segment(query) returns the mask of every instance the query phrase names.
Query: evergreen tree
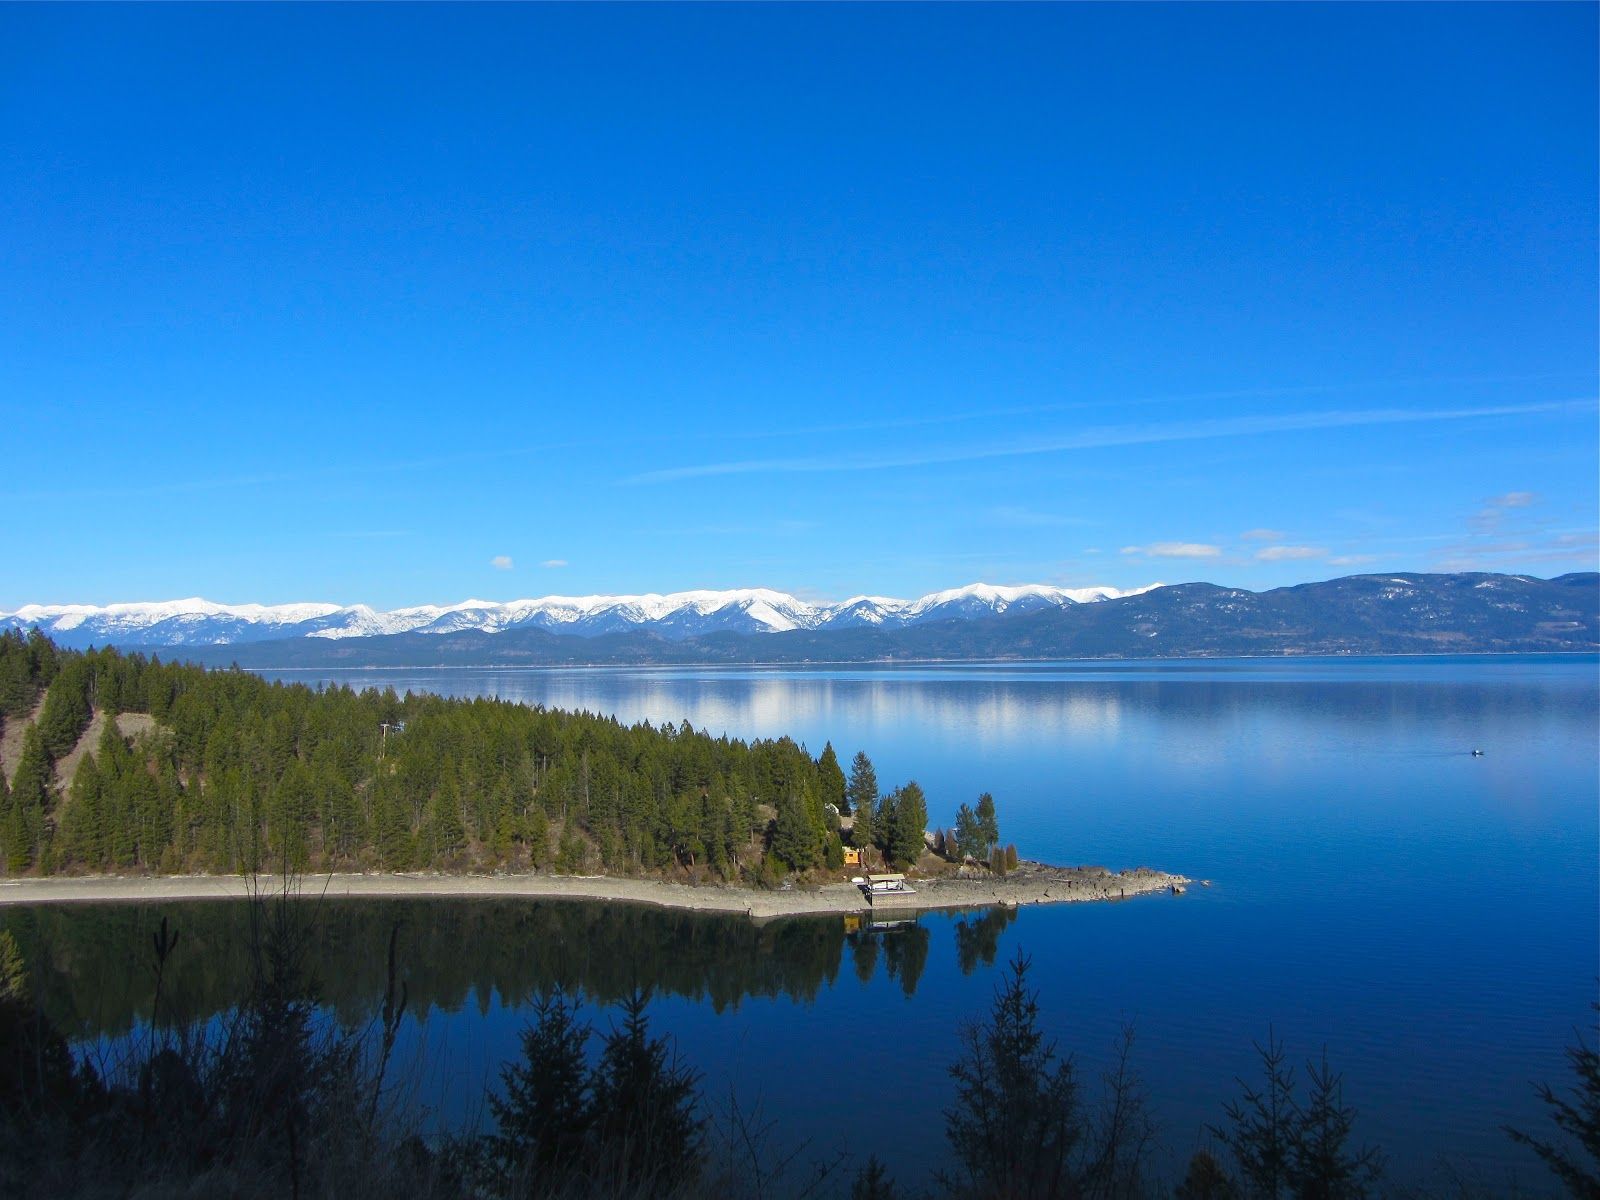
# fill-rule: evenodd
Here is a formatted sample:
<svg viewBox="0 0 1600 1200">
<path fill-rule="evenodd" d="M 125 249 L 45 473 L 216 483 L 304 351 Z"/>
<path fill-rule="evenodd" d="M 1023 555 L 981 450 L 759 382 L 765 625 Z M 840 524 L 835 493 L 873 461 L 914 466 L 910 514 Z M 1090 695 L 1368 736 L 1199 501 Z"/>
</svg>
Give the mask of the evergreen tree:
<svg viewBox="0 0 1600 1200">
<path fill-rule="evenodd" d="M 1295 1102 L 1293 1068 L 1287 1065 L 1283 1047 L 1269 1034 L 1267 1045 L 1255 1047 L 1262 1064 L 1263 1086 L 1259 1088 L 1240 1082 L 1242 1097 L 1226 1104 L 1227 1127 L 1211 1126 L 1211 1132 L 1233 1155 L 1249 1194 L 1275 1200 L 1288 1190 L 1292 1160 L 1298 1135 L 1298 1116 Z"/>
<path fill-rule="evenodd" d="M 824 866 L 831 871 L 837 871 L 843 867 L 844 859 L 842 842 L 837 832 L 828 832 L 824 840 Z"/>
<path fill-rule="evenodd" d="M 16 771 L 11 782 L 8 809 L 0 837 L 3 843 L 6 870 L 13 874 L 23 871 L 38 861 L 46 825 L 46 818 L 53 805 L 53 765 L 46 752 L 38 726 L 34 724 L 26 729 Z"/>
<path fill-rule="evenodd" d="M 622 1022 L 608 1034 L 591 1083 L 596 1161 L 610 1169 L 613 1187 L 645 1194 L 691 1183 L 702 1172 L 704 1123 L 699 1111 L 698 1074 L 678 1062 L 665 1039 L 650 1037 L 646 1012 L 650 993 L 637 990 L 622 1004 Z"/>
<path fill-rule="evenodd" d="M 93 868 L 101 868 L 105 859 L 105 822 L 102 804 L 102 780 L 96 757 L 90 753 L 80 762 L 69 792 L 69 799 L 62 818 L 63 851 L 69 859 Z"/>
<path fill-rule="evenodd" d="M 845 776 L 830 741 L 826 745 L 817 763 L 818 788 L 821 801 L 825 804 L 831 803 L 842 815 L 849 815 L 852 810 Z"/>
<path fill-rule="evenodd" d="M 1274 1200 L 1284 1195 L 1299 1200 L 1363 1200 L 1381 1177 L 1382 1161 L 1376 1148 L 1349 1149 L 1355 1111 L 1343 1103 L 1342 1078 L 1330 1069 L 1325 1054 L 1319 1064 L 1308 1064 L 1309 1098 L 1303 1106 L 1297 1099 L 1293 1068 L 1287 1066 L 1283 1047 L 1270 1036 L 1265 1047 L 1256 1046 L 1262 1065 L 1263 1082 L 1260 1088 L 1242 1084 L 1243 1096 L 1224 1107 L 1230 1123 L 1224 1128 L 1212 1126 L 1211 1131 L 1233 1154 L 1247 1195 Z"/>
<path fill-rule="evenodd" d="M 549 852 L 549 831 L 548 818 L 540 807 L 532 807 L 522 822 L 521 833 L 531 865 L 540 866 L 546 862 Z"/>
<path fill-rule="evenodd" d="M 1381 1177 L 1382 1165 L 1378 1150 L 1368 1147 L 1353 1151 L 1349 1146 L 1356 1111 L 1343 1103 L 1342 1077 L 1330 1069 L 1325 1050 L 1319 1064 L 1307 1064 L 1309 1101 L 1297 1111 L 1297 1128 L 1291 1154 L 1289 1175 L 1292 1191 L 1302 1200 L 1364 1200 Z"/>
<path fill-rule="evenodd" d="M 54 643 L 36 627 L 30 630 L 26 640 L 26 652 L 29 664 L 29 671 L 35 694 L 50 686 L 57 672 L 59 655 Z"/>
<path fill-rule="evenodd" d="M 1509 1127 L 1505 1130 L 1513 1141 L 1531 1148 L 1559 1179 L 1575 1200 L 1597 1200 L 1600 1196 L 1600 1051 L 1580 1036 L 1576 1044 L 1567 1048 L 1567 1056 L 1578 1082 L 1570 1091 L 1571 1100 L 1564 1098 L 1547 1084 L 1538 1088 L 1540 1099 L 1549 1109 L 1551 1121 L 1562 1136 L 1562 1141 L 1552 1142 Z M 1600 1003 L 1593 1007 L 1600 1014 Z"/>
<path fill-rule="evenodd" d="M 559 987 L 539 993 L 533 1007 L 533 1018 L 522 1034 L 522 1060 L 501 1070 L 505 1098 L 490 1095 L 489 1102 L 497 1128 L 488 1143 L 503 1183 L 515 1193 L 538 1175 L 568 1171 L 578 1163 L 593 1115 L 585 1047 L 592 1030 L 577 1019 L 576 1007 Z"/>
<path fill-rule="evenodd" d="M 67 660 L 57 674 L 47 693 L 37 724 L 47 752 L 53 760 L 65 757 L 74 747 L 92 717 L 89 693 L 92 677 L 90 664 L 83 658 L 75 657 Z"/>
<path fill-rule="evenodd" d="M 31 714 L 36 698 L 37 686 L 34 678 L 32 660 L 27 643 L 19 632 L 12 630 L 0 635 L 0 716 L 21 720 Z"/>
<path fill-rule="evenodd" d="M 385 792 L 378 796 L 375 807 L 375 821 L 377 833 L 377 849 L 380 860 L 390 870 L 405 870 L 413 865 L 415 850 L 413 831 L 408 820 L 405 806 L 398 796 Z"/>
<path fill-rule="evenodd" d="M 847 801 L 853 813 L 865 808 L 872 811 L 879 798 L 878 783 L 874 767 L 869 757 L 863 752 L 858 752 L 854 757 L 846 791 Z"/>
<path fill-rule="evenodd" d="M 967 1189 L 973 1196 L 1033 1200 L 1082 1194 L 1073 1173 L 1073 1159 L 1084 1133 L 1071 1062 L 1059 1058 L 1053 1042 L 1047 1042 L 1039 1028 L 1037 994 L 1026 985 L 1031 961 L 1018 952 L 998 990 L 986 1023 L 965 1025 L 960 1034 L 963 1055 L 949 1068 L 956 1085 L 956 1102 L 945 1114 L 947 1139 L 966 1178 Z"/>
<path fill-rule="evenodd" d="M 461 816 L 461 800 L 459 791 L 452 781 L 444 786 L 434 798 L 429 824 L 429 835 L 434 858 L 454 856 L 465 847 L 466 835 Z"/>
<path fill-rule="evenodd" d="M 855 807 L 851 835 L 852 845 L 863 851 L 873 844 L 875 815 L 871 804 Z"/>
<path fill-rule="evenodd" d="M 872 834 L 874 843 L 887 859 L 892 859 L 891 849 L 895 824 L 895 811 L 898 798 L 898 788 L 887 794 L 878 802 L 872 823 Z"/>
<path fill-rule="evenodd" d="M 958 809 L 954 831 L 958 852 L 962 856 L 984 860 L 987 856 L 987 848 L 984 844 L 984 834 L 982 825 L 977 816 L 969 805 L 962 803 Z"/>
<path fill-rule="evenodd" d="M 349 860 L 366 840 L 361 809 L 351 783 L 331 764 L 325 764 L 317 773 L 316 793 L 322 807 L 321 821 L 324 851 L 338 861 Z"/>
<path fill-rule="evenodd" d="M 21 806 L 13 800 L 4 813 L 0 815 L 0 861 L 9 875 L 26 871 L 33 858 L 33 848 L 27 818 Z"/>
<path fill-rule="evenodd" d="M 772 851 L 793 870 L 806 870 L 816 865 L 819 851 L 819 833 L 811 823 L 799 797 L 791 793 L 779 799 L 772 843 Z"/>
<path fill-rule="evenodd" d="M 994 799 L 990 793 L 985 792 L 980 795 L 975 813 L 983 841 L 983 850 L 981 856 L 986 856 L 991 848 L 999 844 L 1000 835 Z"/>
<path fill-rule="evenodd" d="M 863 1166 L 858 1170 L 851 1187 L 850 1200 L 897 1200 L 899 1194 L 893 1181 L 884 1165 L 879 1161 L 875 1155 L 871 1155 Z"/>
<path fill-rule="evenodd" d="M 888 853 L 890 858 L 898 864 L 910 866 L 915 864 L 925 849 L 925 834 L 927 826 L 927 808 L 925 794 L 914 780 L 894 792 L 893 814 L 890 825 Z"/>
<path fill-rule="evenodd" d="M 292 759 L 268 799 L 268 844 L 272 857 L 272 864 L 282 870 L 304 871 L 308 861 L 307 819 L 313 804 L 309 774 L 304 765 Z M 148 859 L 153 848 L 149 843 L 154 840 L 146 836 L 143 854 Z"/>
</svg>

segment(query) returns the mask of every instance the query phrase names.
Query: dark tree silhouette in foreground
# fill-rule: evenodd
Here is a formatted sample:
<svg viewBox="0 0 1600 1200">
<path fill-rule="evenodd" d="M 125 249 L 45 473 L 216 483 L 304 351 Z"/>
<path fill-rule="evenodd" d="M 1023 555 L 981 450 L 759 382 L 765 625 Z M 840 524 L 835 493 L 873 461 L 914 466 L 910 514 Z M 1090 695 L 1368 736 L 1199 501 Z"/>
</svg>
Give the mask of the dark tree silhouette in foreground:
<svg viewBox="0 0 1600 1200">
<path fill-rule="evenodd" d="M 1296 1200 L 1362 1200 L 1382 1176 L 1382 1160 L 1377 1148 L 1363 1147 L 1355 1151 L 1348 1146 L 1357 1110 L 1344 1103 L 1342 1077 L 1329 1067 L 1325 1051 L 1319 1063 L 1308 1064 L 1309 1098 L 1303 1106 L 1297 1098 L 1293 1067 L 1288 1067 L 1284 1047 L 1269 1034 L 1266 1046 L 1257 1045 L 1264 1080 L 1259 1088 L 1240 1081 L 1243 1095 L 1225 1106 L 1228 1124 L 1210 1127 L 1212 1133 L 1233 1155 L 1239 1169 L 1242 1194 L 1262 1200 L 1292 1197 Z"/>
<path fill-rule="evenodd" d="M 963 1055 L 949 1070 L 956 1084 L 956 1104 L 946 1112 L 947 1138 L 964 1174 L 966 1194 L 1032 1200 L 1080 1194 L 1072 1176 L 1072 1160 L 1083 1133 L 1073 1063 L 1058 1056 L 1054 1041 L 1047 1041 L 1039 1027 L 1037 993 L 1026 982 L 1031 959 L 1018 952 L 999 987 L 986 1023 L 965 1025 L 960 1034 Z"/>
<path fill-rule="evenodd" d="M 582 1149 L 591 1118 L 589 1082 L 585 1048 L 592 1030 L 577 1020 L 576 1007 L 559 987 L 540 994 L 535 1000 L 533 1017 L 521 1036 L 523 1059 L 502 1069 L 505 1097 L 491 1096 L 489 1102 L 498 1130 L 488 1138 L 489 1152 L 502 1182 L 515 1187 L 526 1175 L 571 1170 Z"/>
<path fill-rule="evenodd" d="M 665 1191 L 695 1180 L 702 1168 L 704 1122 L 699 1110 L 698 1073 L 679 1062 L 665 1037 L 651 1037 L 646 1012 L 650 998 L 648 991 L 636 991 L 622 1003 L 622 1021 L 604 1038 L 604 1048 L 591 1085 L 596 1153 L 609 1164 L 619 1183 Z"/>
<path fill-rule="evenodd" d="M 604 1038 L 599 1060 L 591 1068 L 584 1050 L 592 1032 L 564 991 L 543 992 L 523 1037 L 523 1059 L 502 1072 L 507 1094 L 489 1102 L 498 1127 L 479 1144 L 482 1193 L 507 1196 L 646 1196 L 680 1194 L 693 1188 L 704 1170 L 704 1120 L 700 1114 L 699 1075 L 677 1061 L 666 1038 L 651 1036 L 647 1014 L 650 993 L 637 989 L 621 1003 L 621 1019 Z"/>
<path fill-rule="evenodd" d="M 1505 1130 L 1515 1142 L 1530 1147 L 1557 1176 L 1571 1195 L 1582 1200 L 1600 1200 L 1600 1052 L 1579 1034 L 1576 1044 L 1567 1048 L 1567 1056 L 1577 1077 L 1577 1084 L 1569 1090 L 1570 1100 L 1564 1098 L 1547 1084 L 1538 1086 L 1538 1092 L 1564 1142 L 1575 1143 L 1575 1147 L 1545 1140 L 1511 1127 Z"/>
</svg>

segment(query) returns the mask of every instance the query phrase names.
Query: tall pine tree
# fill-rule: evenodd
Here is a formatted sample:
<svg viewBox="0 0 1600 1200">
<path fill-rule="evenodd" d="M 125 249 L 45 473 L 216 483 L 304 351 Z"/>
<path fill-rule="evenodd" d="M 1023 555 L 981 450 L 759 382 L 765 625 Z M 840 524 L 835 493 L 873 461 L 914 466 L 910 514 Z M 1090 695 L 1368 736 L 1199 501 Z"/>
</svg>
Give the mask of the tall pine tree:
<svg viewBox="0 0 1600 1200">
<path fill-rule="evenodd" d="M 962 1055 L 949 1069 L 956 1084 L 956 1102 L 945 1114 L 947 1139 L 965 1176 L 963 1191 L 973 1195 L 1033 1200 L 1087 1194 L 1074 1162 L 1086 1129 L 1070 1059 L 1064 1059 L 1040 1029 L 1037 994 L 1026 982 L 1031 961 L 1019 952 L 998 989 L 987 1021 L 964 1026 L 959 1033 Z"/>
<path fill-rule="evenodd" d="M 5 863 L 8 852 L 8 840 L 6 831 L 12 810 L 12 794 L 3 769 L 0 769 L 0 864 Z"/>
<path fill-rule="evenodd" d="M 868 803 L 855 808 L 853 815 L 853 825 L 851 831 L 851 842 L 854 847 L 864 850 L 873 844 L 875 816 L 873 806 Z"/>
<path fill-rule="evenodd" d="M 985 792 L 980 795 L 977 806 L 976 815 L 984 841 L 984 856 L 989 850 L 1000 843 L 1000 834 L 994 799 L 992 794 Z"/>
<path fill-rule="evenodd" d="M 68 802 L 62 816 L 62 849 L 66 860 L 97 869 L 105 864 L 105 826 L 102 799 L 103 789 L 100 770 L 95 755 L 89 753 L 79 764 L 70 789 Z"/>
<path fill-rule="evenodd" d="M 970 805 L 963 803 L 959 808 L 956 817 L 954 832 L 959 856 L 985 859 L 987 855 L 987 846 L 982 824 Z"/>
<path fill-rule="evenodd" d="M 5 821 L 0 837 L 3 841 L 6 870 L 13 874 L 26 870 L 38 860 L 53 799 L 53 765 L 47 753 L 37 725 L 30 725 L 25 732 L 17 768 L 11 784 L 11 794 Z"/>
<path fill-rule="evenodd" d="M 869 757 L 863 752 L 858 752 L 854 757 L 846 791 L 847 801 L 854 812 L 864 808 L 871 809 L 876 805 L 879 796 L 878 783 L 874 767 Z"/>
<path fill-rule="evenodd" d="M 824 750 L 817 763 L 819 795 L 824 804 L 832 803 L 841 815 L 850 815 L 851 809 L 845 777 L 831 742 L 825 744 Z"/>
<path fill-rule="evenodd" d="M 890 823 L 888 853 L 895 862 L 903 866 L 913 866 L 925 848 L 925 833 L 927 826 L 927 810 L 925 794 L 914 780 L 895 791 L 893 815 Z"/>
<path fill-rule="evenodd" d="M 80 656 L 69 659 L 58 672 L 48 691 L 37 723 L 47 751 L 53 759 L 60 759 L 71 751 L 91 719 L 90 691 L 93 677 L 90 663 Z"/>
<path fill-rule="evenodd" d="M 773 852 L 793 870 L 806 870 L 816 865 L 820 848 L 820 839 L 806 812 L 802 800 L 791 791 L 779 800 L 772 844 Z"/>
</svg>

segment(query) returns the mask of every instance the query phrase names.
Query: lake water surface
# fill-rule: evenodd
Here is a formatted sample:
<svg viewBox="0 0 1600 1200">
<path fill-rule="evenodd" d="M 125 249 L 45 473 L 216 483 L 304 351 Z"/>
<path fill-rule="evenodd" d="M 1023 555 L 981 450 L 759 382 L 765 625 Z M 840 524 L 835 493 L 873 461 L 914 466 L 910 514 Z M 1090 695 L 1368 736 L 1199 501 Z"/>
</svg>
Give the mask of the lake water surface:
<svg viewBox="0 0 1600 1200">
<path fill-rule="evenodd" d="M 938 822 L 985 789 L 996 794 L 1004 838 L 1043 861 L 1158 867 L 1214 881 L 1183 896 L 1024 910 L 1011 919 L 925 915 L 914 929 L 849 935 L 834 921 L 790 921 L 753 931 L 733 921 L 629 910 L 602 916 L 563 905 L 349 903 L 330 907 L 332 1002 L 351 1016 L 377 1000 L 381 930 L 404 907 L 416 1008 L 408 1039 L 420 1055 L 419 1093 L 445 1123 L 473 1118 L 482 1086 L 515 1050 L 530 990 L 559 977 L 609 998 L 634 977 L 662 988 L 656 1017 L 706 1075 L 708 1093 L 761 1102 L 788 1138 L 876 1151 L 912 1179 L 940 1155 L 955 1029 L 988 1005 L 1000 962 L 1019 948 L 1031 955 L 1046 1023 L 1092 1082 L 1129 1024 L 1170 1164 L 1197 1148 L 1270 1029 L 1299 1061 L 1326 1050 L 1359 1110 L 1359 1133 L 1385 1147 L 1394 1180 L 1429 1180 L 1441 1159 L 1484 1180 L 1544 1186 L 1539 1169 L 1498 1131 L 1544 1121 L 1530 1081 L 1565 1082 L 1562 1049 L 1591 1018 L 1600 966 L 1599 672 L 1595 658 L 1519 657 L 790 669 L 445 670 L 272 673 L 278 679 L 477 695 L 696 726 L 743 737 L 791 735 L 817 753 L 830 739 L 843 760 L 866 749 L 884 787 L 917 778 Z M 138 1015 L 117 1003 L 114 964 L 132 910 L 29 910 L 0 918 L 60 947 L 76 938 L 107 947 L 103 982 L 87 989 L 83 952 L 51 985 L 88 1035 Z M 867 1114 L 862 1096 L 886 1088 L 896 1102 Z M 226 944 L 221 913 L 196 932 Z"/>
</svg>

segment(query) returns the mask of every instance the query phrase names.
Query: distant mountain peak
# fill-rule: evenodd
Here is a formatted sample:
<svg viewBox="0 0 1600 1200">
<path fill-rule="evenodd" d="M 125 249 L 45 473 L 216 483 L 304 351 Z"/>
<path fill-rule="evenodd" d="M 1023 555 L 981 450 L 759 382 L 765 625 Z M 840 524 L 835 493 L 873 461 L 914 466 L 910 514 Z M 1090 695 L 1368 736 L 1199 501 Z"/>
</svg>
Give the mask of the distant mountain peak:
<svg viewBox="0 0 1600 1200">
<path fill-rule="evenodd" d="M 1128 591 L 1107 587 L 1068 589 L 1045 584 L 997 585 L 979 582 L 909 600 L 880 596 L 857 596 L 838 603 L 811 603 L 774 589 L 752 588 L 627 595 L 550 596 L 501 602 L 473 598 L 449 605 L 418 605 L 383 611 L 364 604 L 300 603 L 277 605 L 216 603 L 202 598 L 103 605 L 28 605 L 13 612 L 0 612 L 0 629 L 39 627 L 66 645 L 194 646 L 223 645 L 301 637 L 343 639 L 402 633 L 445 634 L 532 628 L 585 636 L 643 629 L 677 640 L 715 632 L 762 633 L 864 626 L 899 628 L 930 621 L 983 619 L 1011 612 L 1064 607 L 1141 594 L 1160 584 Z"/>
</svg>

